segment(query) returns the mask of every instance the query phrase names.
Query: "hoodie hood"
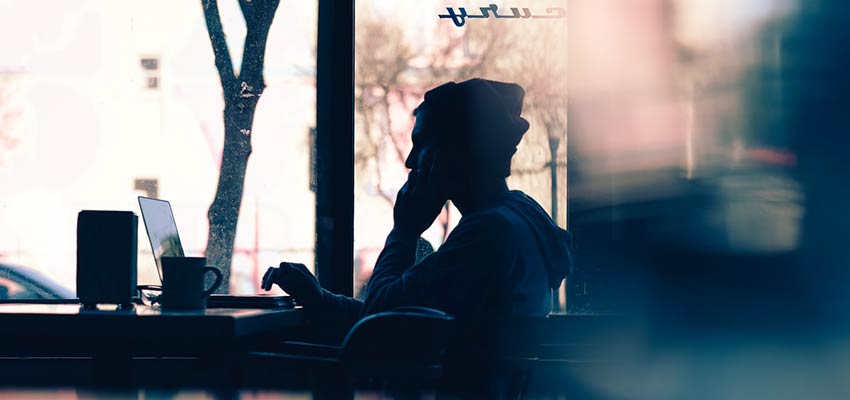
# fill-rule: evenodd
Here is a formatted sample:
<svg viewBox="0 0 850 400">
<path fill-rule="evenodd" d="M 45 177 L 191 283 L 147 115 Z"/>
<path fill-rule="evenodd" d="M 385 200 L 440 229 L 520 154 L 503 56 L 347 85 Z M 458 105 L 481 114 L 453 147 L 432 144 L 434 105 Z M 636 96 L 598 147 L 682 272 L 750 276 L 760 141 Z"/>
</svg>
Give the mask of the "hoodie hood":
<svg viewBox="0 0 850 400">
<path fill-rule="evenodd" d="M 505 205 L 513 210 L 525 220 L 531 228 L 537 242 L 541 244 L 541 250 L 546 260 L 546 266 L 550 285 L 553 289 L 559 287 L 563 279 L 573 271 L 573 261 L 571 253 L 573 242 L 572 234 L 566 230 L 558 226 L 540 205 L 532 198 L 520 191 L 510 191 Z"/>
</svg>

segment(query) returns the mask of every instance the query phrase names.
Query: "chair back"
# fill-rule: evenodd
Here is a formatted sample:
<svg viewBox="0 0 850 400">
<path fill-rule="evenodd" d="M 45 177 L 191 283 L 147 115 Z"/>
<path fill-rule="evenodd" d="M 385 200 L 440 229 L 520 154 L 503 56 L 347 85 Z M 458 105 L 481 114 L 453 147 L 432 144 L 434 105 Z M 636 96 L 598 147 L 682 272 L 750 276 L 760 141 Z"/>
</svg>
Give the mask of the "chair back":
<svg viewBox="0 0 850 400">
<path fill-rule="evenodd" d="M 350 331 L 344 340 L 339 355 L 339 361 L 348 367 L 351 372 L 360 375 L 374 375 L 385 377 L 436 378 L 442 371 L 443 356 L 454 333 L 454 318 L 446 313 L 433 309 L 421 307 L 404 307 L 368 316 L 360 320 Z"/>
</svg>

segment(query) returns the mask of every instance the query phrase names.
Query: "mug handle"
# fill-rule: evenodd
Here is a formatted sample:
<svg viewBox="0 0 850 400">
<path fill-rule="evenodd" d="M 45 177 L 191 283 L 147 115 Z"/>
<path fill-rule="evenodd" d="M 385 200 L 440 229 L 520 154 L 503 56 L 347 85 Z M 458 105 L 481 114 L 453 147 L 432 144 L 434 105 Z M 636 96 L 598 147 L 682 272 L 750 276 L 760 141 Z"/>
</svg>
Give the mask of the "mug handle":
<svg viewBox="0 0 850 400">
<path fill-rule="evenodd" d="M 211 287 L 207 289 L 202 292 L 203 296 L 206 297 L 212 293 L 221 285 L 223 278 L 223 274 L 218 268 L 210 266 L 206 266 L 202 268 L 202 275 L 205 276 L 207 271 L 213 272 L 216 276 L 215 280 Z"/>
</svg>

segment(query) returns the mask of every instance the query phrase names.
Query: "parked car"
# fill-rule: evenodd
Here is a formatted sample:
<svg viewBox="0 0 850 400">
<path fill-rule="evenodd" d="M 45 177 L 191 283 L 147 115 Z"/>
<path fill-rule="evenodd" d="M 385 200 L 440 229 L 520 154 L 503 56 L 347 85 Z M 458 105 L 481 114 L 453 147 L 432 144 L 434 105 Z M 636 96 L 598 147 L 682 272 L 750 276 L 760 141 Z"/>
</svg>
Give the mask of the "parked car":
<svg viewBox="0 0 850 400">
<path fill-rule="evenodd" d="M 72 299 L 76 298 L 75 292 L 56 282 L 39 272 L 26 267 L 0 263 L 0 302 L 6 301 L 29 300 L 53 300 Z"/>
</svg>

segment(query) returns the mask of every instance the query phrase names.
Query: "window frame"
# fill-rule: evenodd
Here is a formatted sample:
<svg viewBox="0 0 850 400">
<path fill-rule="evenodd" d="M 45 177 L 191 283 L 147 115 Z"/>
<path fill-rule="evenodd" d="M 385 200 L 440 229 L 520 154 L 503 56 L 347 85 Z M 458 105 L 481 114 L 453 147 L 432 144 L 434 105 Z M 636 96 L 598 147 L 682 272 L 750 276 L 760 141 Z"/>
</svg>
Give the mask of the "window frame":
<svg viewBox="0 0 850 400">
<path fill-rule="evenodd" d="M 316 71 L 316 134 L 315 138 L 316 220 L 315 271 L 322 287 L 336 293 L 352 297 L 354 292 L 354 144 L 354 80 L 355 0 L 318 0 Z M 570 195 L 562 205 L 569 224 Z M 570 167 L 563 182 L 568 189 Z"/>
<path fill-rule="evenodd" d="M 316 226 L 315 268 L 321 285 L 332 292 L 353 297 L 354 281 L 353 263 L 354 245 L 354 31 L 354 0 L 319 0 L 316 72 Z"/>
</svg>

